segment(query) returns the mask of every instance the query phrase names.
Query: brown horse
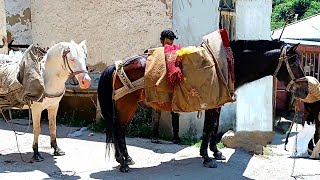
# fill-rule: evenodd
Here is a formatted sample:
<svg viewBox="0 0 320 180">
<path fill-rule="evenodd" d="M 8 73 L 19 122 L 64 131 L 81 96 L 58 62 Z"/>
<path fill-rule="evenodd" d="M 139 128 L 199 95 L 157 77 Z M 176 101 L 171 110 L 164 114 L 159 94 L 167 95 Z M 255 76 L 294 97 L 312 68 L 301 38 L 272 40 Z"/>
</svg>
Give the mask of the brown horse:
<svg viewBox="0 0 320 180">
<path fill-rule="evenodd" d="M 296 51 L 297 45 L 292 46 L 279 42 L 262 40 L 254 41 L 248 41 L 239 40 L 230 43 L 234 54 L 235 66 L 235 86 L 238 87 L 244 84 L 261 78 L 270 75 L 274 75 L 287 86 L 287 90 L 293 93 L 296 97 L 305 98 L 308 93 L 308 85 L 298 59 L 298 55 Z M 145 97 L 143 88 L 126 95 L 116 101 L 113 100 L 113 89 L 117 89 L 123 86 L 123 85 L 117 76 L 113 82 L 113 76 L 115 69 L 115 65 L 111 65 L 102 73 L 98 87 L 98 97 L 102 113 L 106 123 L 106 134 L 107 152 L 114 143 L 115 151 L 115 159 L 121 164 L 120 169 L 121 172 L 130 172 L 129 165 L 134 164 L 134 162 L 128 153 L 125 140 L 125 132 L 128 125 L 138 106 L 138 103 L 144 101 Z M 203 165 L 212 168 L 217 167 L 216 163 L 208 156 L 207 149 L 210 141 L 210 150 L 214 152 L 215 159 L 226 159 L 217 148 L 216 143 L 216 134 L 218 129 L 219 121 L 220 108 L 217 109 L 210 109 L 205 112 L 205 119 L 203 133 L 203 139 L 200 150 L 200 155 L 204 158 Z M 144 76 L 147 54 L 130 58 L 124 62 L 124 70 L 129 79 L 133 82 Z"/>
</svg>

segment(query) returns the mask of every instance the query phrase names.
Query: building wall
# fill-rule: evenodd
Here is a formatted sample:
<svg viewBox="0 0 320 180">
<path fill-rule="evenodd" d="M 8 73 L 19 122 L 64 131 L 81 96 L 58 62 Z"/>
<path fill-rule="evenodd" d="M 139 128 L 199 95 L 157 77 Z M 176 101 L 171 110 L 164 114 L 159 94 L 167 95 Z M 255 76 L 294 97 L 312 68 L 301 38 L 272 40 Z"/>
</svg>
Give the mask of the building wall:
<svg viewBox="0 0 320 180">
<path fill-rule="evenodd" d="M 32 44 L 31 25 L 31 21 L 30 0 L 22 0 L 16 1 L 8 0 L 4 0 L 5 4 L 6 20 L 6 24 L 8 39 L 8 43 L 12 40 L 14 40 L 13 44 Z"/>
<path fill-rule="evenodd" d="M 151 0 L 147 1 L 141 0 L 108 0 L 110 1 L 100 0 L 91 1 L 83 0 L 74 1 L 58 0 L 49 0 L 45 1 L 39 0 L 32 0 L 31 6 L 32 22 L 32 34 L 33 42 L 45 47 L 49 47 L 61 41 L 67 41 L 74 40 L 78 43 L 85 39 L 87 43 L 89 57 L 88 64 L 96 67 L 101 71 L 105 69 L 106 65 L 111 65 L 114 61 L 128 57 L 133 55 L 142 53 L 147 48 L 160 46 L 159 38 L 160 32 L 164 29 L 171 28 L 171 0 Z"/>
<path fill-rule="evenodd" d="M 272 4 L 272 0 L 237 0 L 236 5 L 236 39 L 246 40 L 253 39 L 262 39 L 271 40 L 271 26 L 270 24 L 271 20 Z"/>
<path fill-rule="evenodd" d="M 218 9 L 219 5 L 219 1 L 205 0 L 200 1 L 198 0 L 187 0 L 189 1 L 180 0 L 173 1 L 173 18 L 172 22 L 173 24 L 173 28 L 179 38 L 175 42 L 184 46 L 191 46 L 189 45 L 199 46 L 202 40 L 202 36 L 206 35 L 218 29 L 219 17 Z"/>
<path fill-rule="evenodd" d="M 5 6 L 4 1 L 0 0 L 0 44 L 3 45 L 2 40 L 2 39 L 6 37 L 6 25 L 5 27 L 6 21 L 5 8 L 4 8 Z M 0 48 L 0 53 L 5 54 L 3 53 L 7 53 L 7 49 L 5 45 L 3 48 Z"/>
</svg>

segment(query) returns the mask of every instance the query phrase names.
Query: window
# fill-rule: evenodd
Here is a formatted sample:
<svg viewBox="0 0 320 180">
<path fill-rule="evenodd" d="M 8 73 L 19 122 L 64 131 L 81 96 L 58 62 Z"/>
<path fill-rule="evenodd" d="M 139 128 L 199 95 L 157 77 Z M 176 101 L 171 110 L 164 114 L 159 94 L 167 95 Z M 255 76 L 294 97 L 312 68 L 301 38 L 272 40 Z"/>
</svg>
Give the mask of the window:
<svg viewBox="0 0 320 180">
<path fill-rule="evenodd" d="M 307 76 L 313 76 L 317 78 L 319 80 L 320 70 L 319 63 L 320 59 L 320 54 L 319 52 L 305 51 L 303 52 L 302 53 L 302 57 L 301 55 L 302 62 L 301 62 L 305 72 L 306 77 Z"/>
<path fill-rule="evenodd" d="M 237 0 L 220 0 L 219 11 L 220 11 L 219 24 L 219 28 L 224 29 L 226 29 L 229 35 L 230 40 L 234 40 L 235 39 L 236 27 L 235 21 L 236 21 L 235 5 L 235 1 Z"/>
</svg>

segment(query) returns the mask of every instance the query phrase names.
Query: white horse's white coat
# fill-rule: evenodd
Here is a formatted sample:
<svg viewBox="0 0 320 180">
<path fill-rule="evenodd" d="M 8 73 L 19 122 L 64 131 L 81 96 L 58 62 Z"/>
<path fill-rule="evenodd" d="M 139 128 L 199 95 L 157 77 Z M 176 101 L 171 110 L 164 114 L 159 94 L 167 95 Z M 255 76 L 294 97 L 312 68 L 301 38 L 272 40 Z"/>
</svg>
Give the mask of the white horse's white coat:
<svg viewBox="0 0 320 180">
<path fill-rule="evenodd" d="M 79 83 L 80 87 L 84 89 L 90 87 L 91 79 L 88 74 L 86 68 L 86 64 L 87 52 L 86 48 L 85 41 L 83 41 L 79 44 L 74 43 L 76 42 L 70 41 L 72 42 L 62 42 L 55 45 L 49 49 L 47 53 L 42 60 L 43 64 L 43 73 L 45 89 L 45 92 L 48 96 L 43 99 L 43 102 L 34 102 L 31 106 L 33 125 L 34 138 L 33 147 L 34 153 L 35 153 L 33 158 L 36 160 L 40 160 L 42 159 L 38 151 L 38 138 L 41 132 L 40 125 L 41 112 L 46 109 L 48 110 L 48 116 L 50 132 L 51 141 L 51 145 L 55 150 L 54 155 L 64 155 L 64 152 L 59 149 L 56 142 L 56 117 L 59 105 L 59 103 L 62 98 L 65 91 L 65 83 L 71 73 L 69 69 L 64 62 L 63 55 L 64 50 L 70 50 L 66 57 L 71 69 L 73 72 L 80 71 L 85 73 L 80 73 L 75 76 Z"/>
</svg>

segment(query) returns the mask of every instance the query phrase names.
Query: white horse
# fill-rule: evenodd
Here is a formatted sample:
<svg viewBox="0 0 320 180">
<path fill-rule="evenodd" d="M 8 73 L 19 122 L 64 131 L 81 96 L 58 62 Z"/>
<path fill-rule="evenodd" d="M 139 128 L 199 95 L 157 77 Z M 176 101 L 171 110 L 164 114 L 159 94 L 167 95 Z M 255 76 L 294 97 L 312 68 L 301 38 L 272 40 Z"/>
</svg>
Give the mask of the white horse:
<svg viewBox="0 0 320 180">
<path fill-rule="evenodd" d="M 41 62 L 44 63 L 43 75 L 44 79 L 44 84 L 45 94 L 44 98 L 42 102 L 33 102 L 31 106 L 33 125 L 33 131 L 34 135 L 33 148 L 34 153 L 33 158 L 34 161 L 42 161 L 43 159 L 40 154 L 38 150 L 38 139 L 41 131 L 40 122 L 41 116 L 41 112 L 46 109 L 48 110 L 48 116 L 50 132 L 51 143 L 51 147 L 54 148 L 54 156 L 61 156 L 65 154 L 62 150 L 58 147 L 56 139 L 56 117 L 60 101 L 65 93 L 65 84 L 68 79 L 70 75 L 75 77 L 79 83 L 80 88 L 85 89 L 89 88 L 91 83 L 91 79 L 88 74 L 86 67 L 87 52 L 85 40 L 78 44 L 73 41 L 70 42 L 61 42 L 53 46 L 49 49 L 44 57 Z"/>
</svg>

